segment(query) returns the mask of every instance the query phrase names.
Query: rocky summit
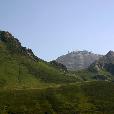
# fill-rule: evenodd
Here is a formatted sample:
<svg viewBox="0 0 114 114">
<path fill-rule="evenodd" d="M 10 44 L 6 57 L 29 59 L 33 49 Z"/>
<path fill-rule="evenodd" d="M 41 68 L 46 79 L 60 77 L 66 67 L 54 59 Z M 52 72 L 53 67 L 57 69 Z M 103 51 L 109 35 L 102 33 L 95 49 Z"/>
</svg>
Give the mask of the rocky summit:
<svg viewBox="0 0 114 114">
<path fill-rule="evenodd" d="M 66 66 L 68 70 L 72 70 L 73 71 L 87 68 L 94 62 L 100 58 L 101 56 L 102 58 L 102 55 L 96 54 L 93 53 L 85 50 L 83 51 L 74 51 L 65 55 L 61 56 L 56 59 L 57 62 L 62 64 Z"/>
</svg>

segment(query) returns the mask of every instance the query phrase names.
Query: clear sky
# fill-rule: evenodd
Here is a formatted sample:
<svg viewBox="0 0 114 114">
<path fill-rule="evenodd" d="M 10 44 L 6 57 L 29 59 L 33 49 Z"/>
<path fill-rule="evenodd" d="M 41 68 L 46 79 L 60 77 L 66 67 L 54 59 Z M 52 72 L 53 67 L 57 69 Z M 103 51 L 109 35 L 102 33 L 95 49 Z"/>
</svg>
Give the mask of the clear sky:
<svg viewBox="0 0 114 114">
<path fill-rule="evenodd" d="M 21 41 L 22 45 L 32 49 L 37 56 L 44 59 L 44 60 L 48 60 L 48 61 L 56 58 L 61 55 L 65 54 L 69 51 L 82 50 L 87 50 L 91 51 L 95 53 L 105 54 L 106 53 L 110 50 L 114 50 L 114 0 L 0 0 L 0 28 L 1 30 L 5 30 L 10 32 Z"/>
</svg>

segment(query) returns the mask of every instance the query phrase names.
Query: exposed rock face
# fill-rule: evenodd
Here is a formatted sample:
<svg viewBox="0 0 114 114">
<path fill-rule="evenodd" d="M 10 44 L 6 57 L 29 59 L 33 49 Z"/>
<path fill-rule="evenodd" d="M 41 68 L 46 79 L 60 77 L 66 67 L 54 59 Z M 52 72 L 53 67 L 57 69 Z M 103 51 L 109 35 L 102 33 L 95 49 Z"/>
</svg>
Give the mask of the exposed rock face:
<svg viewBox="0 0 114 114">
<path fill-rule="evenodd" d="M 95 54 L 91 52 L 85 51 L 76 51 L 69 53 L 65 55 L 61 56 L 56 59 L 57 62 L 62 64 L 66 66 L 68 70 L 73 70 L 71 71 L 83 69 L 85 68 L 88 68 L 90 64 L 91 64 L 97 60 L 101 57 L 103 56 L 101 55 Z"/>
<path fill-rule="evenodd" d="M 102 57 L 98 60 L 96 61 L 92 64 L 91 64 L 89 68 L 90 70 L 99 72 L 99 71 L 104 69 L 105 70 L 109 72 L 114 75 L 114 52 L 113 51 L 109 51 L 106 55 Z"/>
</svg>

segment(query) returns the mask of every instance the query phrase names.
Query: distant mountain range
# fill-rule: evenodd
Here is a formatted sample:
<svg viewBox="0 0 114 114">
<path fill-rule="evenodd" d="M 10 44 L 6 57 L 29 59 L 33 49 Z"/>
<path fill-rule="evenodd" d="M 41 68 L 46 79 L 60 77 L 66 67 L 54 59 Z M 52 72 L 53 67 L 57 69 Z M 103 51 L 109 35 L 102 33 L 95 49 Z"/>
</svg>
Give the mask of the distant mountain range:
<svg viewBox="0 0 114 114">
<path fill-rule="evenodd" d="M 95 54 L 91 52 L 85 50 L 83 51 L 74 51 L 65 55 L 61 56 L 56 59 L 57 62 L 62 64 L 66 66 L 68 70 L 74 71 L 77 70 L 88 68 L 90 65 L 104 55 L 96 54 Z"/>
</svg>

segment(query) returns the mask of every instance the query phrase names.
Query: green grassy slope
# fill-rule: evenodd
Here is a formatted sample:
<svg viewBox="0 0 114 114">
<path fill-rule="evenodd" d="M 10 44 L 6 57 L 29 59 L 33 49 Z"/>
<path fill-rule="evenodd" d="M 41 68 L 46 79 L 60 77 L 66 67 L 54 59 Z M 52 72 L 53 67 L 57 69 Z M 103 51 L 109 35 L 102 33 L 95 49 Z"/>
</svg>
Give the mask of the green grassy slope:
<svg viewBox="0 0 114 114">
<path fill-rule="evenodd" d="M 98 71 L 92 71 L 88 69 L 81 69 L 83 70 L 75 71 L 70 72 L 74 74 L 79 78 L 77 79 L 79 79 L 83 81 L 96 81 L 94 80 L 100 81 L 104 81 L 102 80 L 107 81 L 113 81 L 114 79 L 114 75 L 113 75 L 105 69 L 101 69 Z"/>
<path fill-rule="evenodd" d="M 27 53 L 28 53 L 28 50 L 23 50 L 23 48 L 17 40 L 15 41 L 13 37 L 9 38 L 9 36 L 6 37 L 4 36 L 8 34 L 4 33 L 5 35 L 2 36 L 3 40 L 3 41 L 0 41 L 0 87 L 6 89 L 14 89 L 19 88 L 17 89 L 32 88 L 39 88 L 52 86 L 58 84 L 68 83 L 80 81 L 76 77 L 58 69 L 54 67 L 50 64 L 41 60 L 42 59 L 35 59 L 33 54 L 29 56 Z M 6 41 L 4 41 L 5 38 Z M 30 52 L 29 54 L 31 54 Z"/>
</svg>

